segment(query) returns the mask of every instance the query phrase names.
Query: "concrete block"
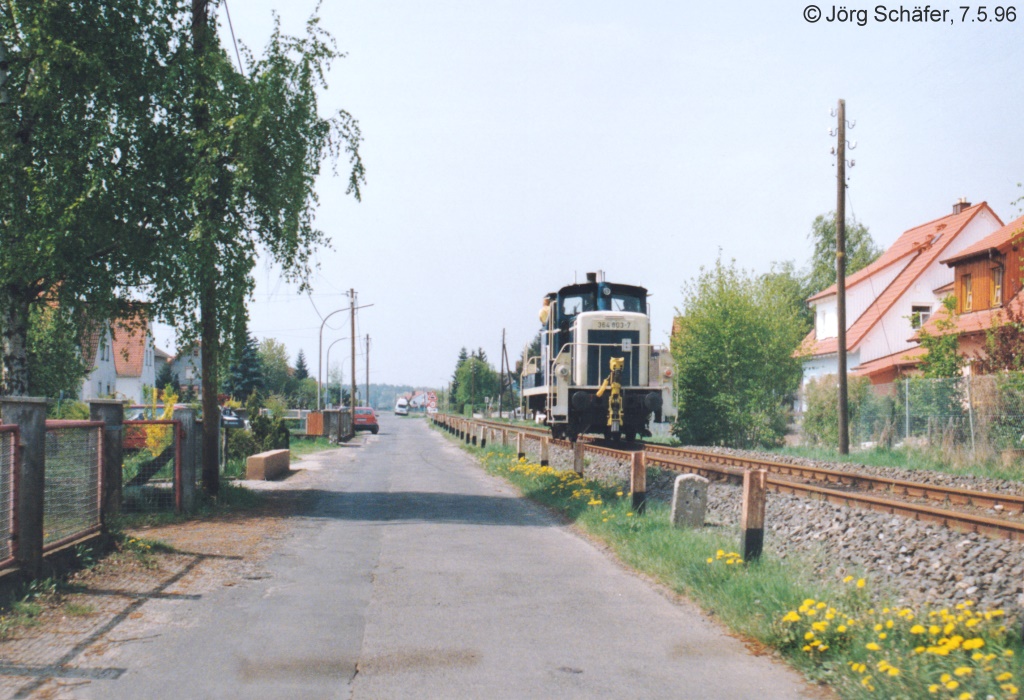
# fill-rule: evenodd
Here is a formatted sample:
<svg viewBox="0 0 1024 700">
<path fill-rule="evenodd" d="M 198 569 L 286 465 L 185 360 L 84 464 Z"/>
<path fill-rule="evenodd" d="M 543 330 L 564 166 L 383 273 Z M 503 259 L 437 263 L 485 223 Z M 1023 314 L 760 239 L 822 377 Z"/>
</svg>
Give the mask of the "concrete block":
<svg viewBox="0 0 1024 700">
<path fill-rule="evenodd" d="M 703 527 L 707 505 L 707 497 L 708 479 L 695 474 L 685 474 L 677 477 L 674 484 L 671 514 L 671 523 L 676 527 Z"/>
<path fill-rule="evenodd" d="M 277 449 L 252 455 L 247 458 L 246 467 L 246 480 L 268 480 L 287 473 L 290 467 L 290 451 L 286 449 Z"/>
</svg>

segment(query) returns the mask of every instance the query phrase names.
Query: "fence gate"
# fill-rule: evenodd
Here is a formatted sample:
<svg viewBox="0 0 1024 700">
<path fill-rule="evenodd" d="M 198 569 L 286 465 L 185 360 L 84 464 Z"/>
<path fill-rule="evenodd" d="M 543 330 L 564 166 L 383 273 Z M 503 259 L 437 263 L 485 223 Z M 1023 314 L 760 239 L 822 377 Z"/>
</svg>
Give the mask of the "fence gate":
<svg viewBox="0 0 1024 700">
<path fill-rule="evenodd" d="M 46 420 L 45 448 L 44 515 L 43 550 L 49 551 L 68 542 L 98 531 L 101 526 L 102 462 L 102 446 L 104 423 L 100 421 L 78 421 Z"/>
<path fill-rule="evenodd" d="M 123 441 L 123 498 L 125 510 L 132 511 L 174 508 L 178 512 L 182 511 L 182 474 L 181 469 L 182 439 L 181 422 L 176 420 L 124 420 Z"/>
</svg>

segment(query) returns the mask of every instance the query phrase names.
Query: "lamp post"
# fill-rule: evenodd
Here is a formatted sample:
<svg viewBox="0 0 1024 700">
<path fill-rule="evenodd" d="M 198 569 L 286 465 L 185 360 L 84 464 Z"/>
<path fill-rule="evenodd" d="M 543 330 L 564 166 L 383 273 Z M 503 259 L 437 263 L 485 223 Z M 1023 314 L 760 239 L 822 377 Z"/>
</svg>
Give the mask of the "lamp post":
<svg viewBox="0 0 1024 700">
<path fill-rule="evenodd" d="M 328 319 L 332 316 L 345 310 L 345 308 L 340 308 L 328 314 L 323 320 L 320 327 L 319 335 L 318 358 L 317 396 L 317 408 L 318 412 L 322 408 L 321 401 L 322 367 L 323 356 L 322 343 L 323 329 Z"/>
<path fill-rule="evenodd" d="M 330 351 L 333 346 L 337 343 L 344 340 L 348 340 L 350 338 L 340 338 L 332 342 L 328 348 L 327 355 L 327 372 L 328 376 L 330 367 L 329 362 Z M 339 392 L 339 406 L 341 403 L 341 397 Z M 329 375 L 327 378 L 329 383 Z"/>
</svg>

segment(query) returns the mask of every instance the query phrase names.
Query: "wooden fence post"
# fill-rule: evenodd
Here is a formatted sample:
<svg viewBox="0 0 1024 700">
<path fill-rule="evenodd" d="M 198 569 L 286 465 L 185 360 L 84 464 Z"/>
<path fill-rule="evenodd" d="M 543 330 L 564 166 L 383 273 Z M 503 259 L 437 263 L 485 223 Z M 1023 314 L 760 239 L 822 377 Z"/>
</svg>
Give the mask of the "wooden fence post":
<svg viewBox="0 0 1024 700">
<path fill-rule="evenodd" d="M 540 466 L 549 466 L 549 438 L 543 437 L 541 440 L 541 447 Z"/>
<path fill-rule="evenodd" d="M 526 455 L 523 448 L 523 441 L 524 437 L 522 432 L 516 432 L 516 441 L 517 459 L 523 459 Z"/>
<path fill-rule="evenodd" d="M 583 442 L 577 441 L 573 444 L 573 465 L 575 473 L 582 476 L 584 472 L 584 451 L 585 447 Z"/>
<path fill-rule="evenodd" d="M 173 419 L 180 422 L 181 433 L 181 453 L 179 457 L 181 461 L 181 480 L 182 510 L 189 513 L 195 508 L 196 494 L 196 469 L 200 434 L 199 425 L 196 419 L 196 410 L 192 408 L 175 408 L 172 415 Z"/>
<path fill-rule="evenodd" d="M 644 513 L 646 509 L 646 461 L 644 452 L 638 451 L 631 454 L 631 477 L 630 490 L 632 494 L 632 506 L 638 515 Z"/>
<path fill-rule="evenodd" d="M 741 524 L 742 535 L 741 554 L 743 560 L 749 562 L 759 558 L 763 551 L 767 471 L 763 470 L 748 470 L 744 473 Z"/>
</svg>

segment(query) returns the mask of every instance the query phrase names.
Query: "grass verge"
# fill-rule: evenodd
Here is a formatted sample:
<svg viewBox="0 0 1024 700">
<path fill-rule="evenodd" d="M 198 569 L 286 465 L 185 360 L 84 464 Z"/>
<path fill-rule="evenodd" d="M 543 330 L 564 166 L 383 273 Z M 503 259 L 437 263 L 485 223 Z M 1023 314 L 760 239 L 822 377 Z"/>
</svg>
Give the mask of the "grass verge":
<svg viewBox="0 0 1024 700">
<path fill-rule="evenodd" d="M 986 459 L 975 459 L 967 452 L 950 455 L 940 449 L 894 448 L 878 447 L 857 451 L 849 455 L 842 455 L 834 448 L 804 446 L 779 448 L 772 451 L 776 454 L 830 462 L 843 462 L 878 467 L 889 467 L 913 470 L 923 470 L 1014 481 L 1024 481 L 1024 465 L 1017 463 L 1006 464 L 994 458 Z"/>
<path fill-rule="evenodd" d="M 814 681 L 829 685 L 843 698 L 1018 698 L 1018 682 L 1021 677 L 1021 642 L 1007 631 L 1001 611 L 975 611 L 970 604 L 953 609 L 912 609 L 885 604 L 882 591 L 873 592 L 865 578 L 824 581 L 805 564 L 766 556 L 756 563 L 744 563 L 733 549 L 739 534 L 732 528 L 677 529 L 670 526 L 666 504 L 653 502 L 643 516 L 633 512 L 627 491 L 583 479 L 576 474 L 517 459 L 508 449 L 467 447 L 460 440 L 459 445 L 479 458 L 487 471 L 511 481 L 526 496 L 562 514 L 592 536 L 608 545 L 624 563 L 689 597 L 736 632 L 776 650 Z"/>
</svg>

